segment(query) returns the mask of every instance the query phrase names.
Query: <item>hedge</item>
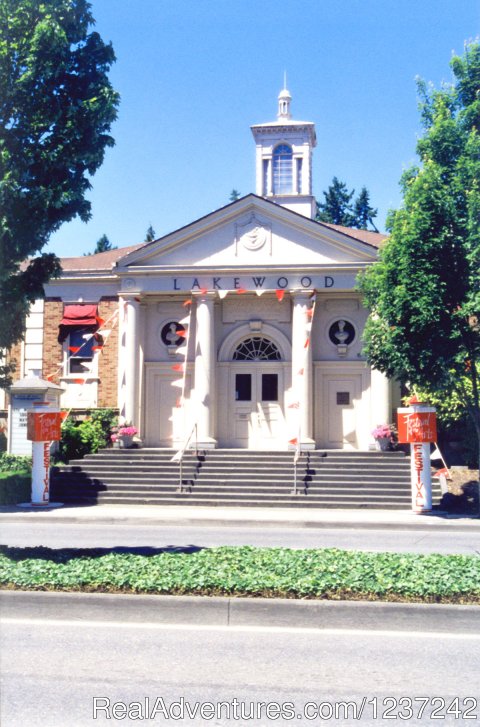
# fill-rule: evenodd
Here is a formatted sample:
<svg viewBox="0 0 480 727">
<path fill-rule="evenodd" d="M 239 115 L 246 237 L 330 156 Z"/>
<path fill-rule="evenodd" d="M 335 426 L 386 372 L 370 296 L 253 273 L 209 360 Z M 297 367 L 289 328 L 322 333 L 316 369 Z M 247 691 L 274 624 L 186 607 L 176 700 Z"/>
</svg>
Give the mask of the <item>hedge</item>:
<svg viewBox="0 0 480 727">
<path fill-rule="evenodd" d="M 31 497 L 31 474 L 24 471 L 22 472 L 0 472 L 0 505 L 5 505 L 16 504 L 22 502 L 30 501 Z"/>
</svg>

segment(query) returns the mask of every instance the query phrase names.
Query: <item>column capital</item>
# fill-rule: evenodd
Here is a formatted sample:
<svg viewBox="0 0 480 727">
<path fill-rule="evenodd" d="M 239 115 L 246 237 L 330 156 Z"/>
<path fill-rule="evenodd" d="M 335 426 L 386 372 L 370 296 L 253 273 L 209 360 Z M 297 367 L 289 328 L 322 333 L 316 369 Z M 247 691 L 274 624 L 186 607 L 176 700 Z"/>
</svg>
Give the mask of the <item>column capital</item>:
<svg viewBox="0 0 480 727">
<path fill-rule="evenodd" d="M 206 292 L 198 291 L 192 291 L 192 296 L 194 300 L 199 301 L 215 301 L 217 297 L 217 291 L 204 291 Z"/>
<path fill-rule="evenodd" d="M 295 304 L 296 303 L 309 303 L 315 291 L 307 289 L 308 290 L 292 290 L 290 294 Z"/>
</svg>

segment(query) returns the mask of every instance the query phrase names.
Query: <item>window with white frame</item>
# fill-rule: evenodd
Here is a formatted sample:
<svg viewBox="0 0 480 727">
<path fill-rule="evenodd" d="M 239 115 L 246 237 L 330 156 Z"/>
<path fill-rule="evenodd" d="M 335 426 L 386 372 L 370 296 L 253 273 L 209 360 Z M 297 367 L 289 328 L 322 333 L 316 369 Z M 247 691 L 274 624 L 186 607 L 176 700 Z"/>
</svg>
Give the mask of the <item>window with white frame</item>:
<svg viewBox="0 0 480 727">
<path fill-rule="evenodd" d="M 273 153 L 273 194 L 293 194 L 293 155 L 292 148 L 286 144 L 280 144 L 275 149 Z"/>
<path fill-rule="evenodd" d="M 66 356 L 66 374 L 85 374 L 92 373 L 92 364 L 94 361 L 94 346 L 98 343 L 94 334 L 96 330 L 89 325 L 84 327 L 72 328 L 69 333 L 65 342 Z"/>
</svg>

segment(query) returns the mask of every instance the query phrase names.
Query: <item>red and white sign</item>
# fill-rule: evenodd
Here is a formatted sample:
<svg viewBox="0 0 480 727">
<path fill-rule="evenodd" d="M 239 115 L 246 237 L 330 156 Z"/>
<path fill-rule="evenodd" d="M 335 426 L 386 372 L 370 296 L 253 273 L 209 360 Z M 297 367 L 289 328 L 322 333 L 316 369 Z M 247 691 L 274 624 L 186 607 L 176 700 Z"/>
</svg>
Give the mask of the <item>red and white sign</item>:
<svg viewBox="0 0 480 727">
<path fill-rule="evenodd" d="M 59 411 L 45 411 L 43 407 L 47 406 L 48 402 L 34 402 L 36 409 L 27 413 L 27 438 L 32 441 L 32 488 L 31 505 L 36 506 L 45 506 L 50 504 L 50 448 L 51 442 L 60 440 L 62 415 Z"/>
<path fill-rule="evenodd" d="M 399 443 L 429 443 L 437 441 L 436 418 L 435 409 L 431 407 L 423 407 L 421 411 L 416 411 L 412 408 L 404 409 L 398 409 L 398 439 Z"/>
<path fill-rule="evenodd" d="M 48 411 L 44 412 L 30 411 L 27 415 L 27 438 L 34 442 L 44 442 L 59 441 L 61 437 L 61 413 Z"/>
</svg>

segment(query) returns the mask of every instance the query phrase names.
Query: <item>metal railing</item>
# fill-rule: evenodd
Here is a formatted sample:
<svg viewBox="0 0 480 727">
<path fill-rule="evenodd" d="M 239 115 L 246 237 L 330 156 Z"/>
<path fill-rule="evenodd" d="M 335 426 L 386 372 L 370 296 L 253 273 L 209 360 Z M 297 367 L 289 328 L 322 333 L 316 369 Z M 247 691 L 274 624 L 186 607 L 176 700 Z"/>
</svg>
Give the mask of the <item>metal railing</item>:
<svg viewBox="0 0 480 727">
<path fill-rule="evenodd" d="M 193 435 L 195 435 L 195 456 L 198 457 L 198 446 L 197 427 L 197 423 L 195 423 L 192 428 L 189 434 L 185 440 L 183 445 L 181 449 L 177 451 L 170 461 L 175 462 L 179 462 L 179 484 L 176 492 L 184 492 L 185 490 L 183 483 L 183 460 L 185 453 L 189 446 Z"/>
</svg>

